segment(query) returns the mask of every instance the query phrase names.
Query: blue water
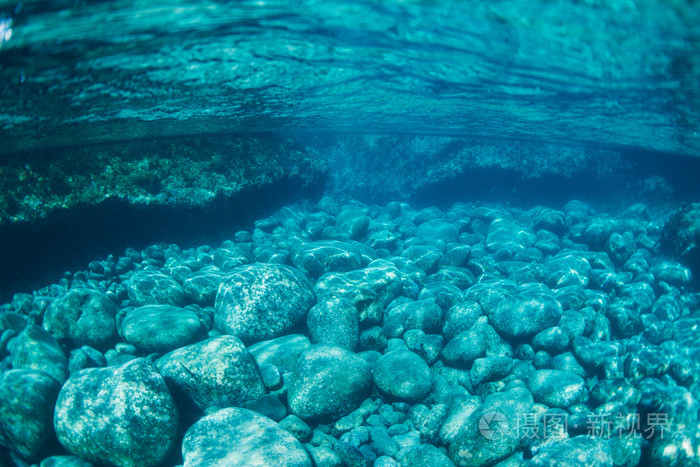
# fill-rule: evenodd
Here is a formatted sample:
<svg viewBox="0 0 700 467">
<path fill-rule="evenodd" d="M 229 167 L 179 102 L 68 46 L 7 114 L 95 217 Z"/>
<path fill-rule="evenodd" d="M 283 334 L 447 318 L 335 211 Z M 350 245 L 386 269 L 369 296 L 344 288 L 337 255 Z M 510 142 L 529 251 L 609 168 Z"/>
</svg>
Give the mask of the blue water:
<svg viewBox="0 0 700 467">
<path fill-rule="evenodd" d="M 528 2 L 513 0 L 490 2 L 456 1 L 306 1 L 193 2 L 177 1 L 117 1 L 68 4 L 61 2 L 4 2 L 0 8 L 5 39 L 0 50 L 2 89 L 0 99 L 3 152 L 26 148 L 182 134 L 291 130 L 464 135 L 589 144 L 700 156 L 698 139 L 700 10 L 693 2 L 644 0 Z"/>
</svg>

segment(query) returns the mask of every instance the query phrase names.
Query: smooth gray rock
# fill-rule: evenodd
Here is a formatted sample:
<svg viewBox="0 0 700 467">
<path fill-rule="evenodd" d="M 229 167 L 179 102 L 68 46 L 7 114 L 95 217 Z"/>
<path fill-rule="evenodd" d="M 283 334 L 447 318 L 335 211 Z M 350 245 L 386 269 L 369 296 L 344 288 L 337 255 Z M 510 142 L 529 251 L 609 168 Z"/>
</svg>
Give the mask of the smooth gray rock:
<svg viewBox="0 0 700 467">
<path fill-rule="evenodd" d="M 471 382 L 475 387 L 482 383 L 496 380 L 504 377 L 509 373 L 513 366 L 513 358 L 502 356 L 490 356 L 492 357 L 478 358 L 474 360 L 470 373 Z"/>
<path fill-rule="evenodd" d="M 102 350 L 108 348 L 113 342 L 117 336 L 116 316 L 117 312 L 117 305 L 105 295 L 96 291 L 85 288 L 75 288 L 69 290 L 65 295 L 55 298 L 49 305 L 45 312 L 43 320 L 43 328 L 60 341 L 67 341 L 73 348 L 87 345 Z"/>
<path fill-rule="evenodd" d="M 207 329 L 197 313 L 185 308 L 168 305 L 148 305 L 128 311 L 120 324 L 120 332 L 126 341 L 145 353 L 165 353 L 184 346 L 203 338 L 206 334 Z"/>
<path fill-rule="evenodd" d="M 60 388 L 60 383 L 43 371 L 27 369 L 15 369 L 4 372 L 0 378 L 0 445 L 5 446 L 25 459 L 36 462 L 47 454 L 55 438 L 53 424 L 53 410 Z"/>
<path fill-rule="evenodd" d="M 210 267 L 193 273 L 187 276 L 183 282 L 183 289 L 187 298 L 193 302 L 205 306 L 213 306 L 219 288 L 224 279 L 225 275 L 220 272 L 217 268 Z"/>
<path fill-rule="evenodd" d="M 410 259 L 413 263 L 427 274 L 434 274 L 437 270 L 442 256 L 439 251 L 439 250 L 434 247 L 427 245 L 412 245 L 405 249 L 401 255 L 402 257 Z"/>
<path fill-rule="evenodd" d="M 235 246 L 230 242 L 224 242 L 224 244 L 213 253 L 213 261 L 216 266 L 218 266 L 221 271 L 226 272 L 230 271 L 235 268 L 251 262 L 253 258 L 249 252 Z"/>
<path fill-rule="evenodd" d="M 185 301 L 185 293 L 181 285 L 171 277 L 160 272 L 146 271 L 140 271 L 133 274 L 130 279 L 126 282 L 127 292 L 129 297 L 136 307 L 155 304 L 164 304 L 178 306 L 184 305 Z"/>
<path fill-rule="evenodd" d="M 220 336 L 177 349 L 161 357 L 156 363 L 158 370 L 169 384 L 174 386 L 202 411 L 212 406 L 223 407 L 239 404 L 246 401 L 256 399 L 265 394 L 265 387 L 257 366 L 252 356 L 240 340 L 233 336 Z"/>
<path fill-rule="evenodd" d="M 519 338 L 531 336 L 542 330 L 557 324 L 563 311 L 561 306 L 552 295 L 540 287 L 523 287 L 522 291 L 499 303 L 489 315 L 489 321 L 496 331 L 505 338 Z"/>
<path fill-rule="evenodd" d="M 355 209 L 345 209 L 337 215 L 335 225 L 337 229 L 346 234 L 352 239 L 358 240 L 366 233 L 369 226 L 370 220 L 363 210 Z"/>
<path fill-rule="evenodd" d="M 518 252 L 534 245 L 537 239 L 534 233 L 529 228 L 521 226 L 504 219 L 495 219 L 489 226 L 486 244 L 489 251 L 494 252 L 502 249 L 507 251 L 514 255 Z"/>
<path fill-rule="evenodd" d="M 292 258 L 295 266 L 304 273 L 312 277 L 318 277 L 327 272 L 345 272 L 360 268 L 361 264 L 361 257 L 358 251 L 348 243 L 334 240 L 321 240 L 302 244 L 294 250 Z"/>
<path fill-rule="evenodd" d="M 42 328 L 36 325 L 30 325 L 12 341 L 9 349 L 13 368 L 18 369 L 31 369 L 44 371 L 60 383 L 64 382 L 68 375 L 68 360 L 62 348 L 53 336 Z"/>
<path fill-rule="evenodd" d="M 404 448 L 399 451 L 397 455 L 397 459 L 400 465 L 405 466 L 419 466 L 442 467 L 450 467 L 455 465 L 446 454 L 435 446 L 428 444 L 420 444 L 420 445 Z"/>
<path fill-rule="evenodd" d="M 425 240 L 429 243 L 434 243 L 438 241 L 444 242 L 445 244 L 455 242 L 458 240 L 459 233 L 457 228 L 451 223 L 438 219 L 434 219 L 422 223 L 417 227 L 416 236 Z"/>
<path fill-rule="evenodd" d="M 350 351 L 341 348 L 322 345 L 315 345 L 308 350 L 299 358 L 296 369 L 290 380 L 287 397 L 290 410 L 301 418 L 307 420 L 334 421 L 346 415 L 359 406 L 369 393 L 372 383 L 372 377 L 369 364 L 363 359 Z"/>
<path fill-rule="evenodd" d="M 516 387 L 502 392 L 493 393 L 487 396 L 482 404 L 468 415 L 462 427 L 452 440 L 449 446 L 449 455 L 453 462 L 460 466 L 472 466 L 493 465 L 513 454 L 521 442 L 521 434 L 518 429 L 518 421 L 521 414 L 531 413 L 533 405 L 532 396 L 528 390 L 520 387 Z"/>
<path fill-rule="evenodd" d="M 248 349 L 259 365 L 271 364 L 276 366 L 283 373 L 291 372 L 295 369 L 298 358 L 307 350 L 311 347 L 311 343 L 307 337 L 299 334 L 292 334 L 265 341 L 259 342 L 248 347 Z"/>
<path fill-rule="evenodd" d="M 328 273 L 321 277 L 316 284 L 315 289 L 320 301 L 325 296 L 341 296 L 351 301 L 359 311 L 360 322 L 364 325 L 378 324 L 382 322 L 384 307 L 399 295 L 402 288 L 401 274 L 394 264 L 385 260 L 376 260 L 363 269 L 342 273 Z"/>
<path fill-rule="evenodd" d="M 389 326 L 400 327 L 402 335 L 406 330 L 418 329 L 428 333 L 439 332 L 441 326 L 443 313 L 441 308 L 433 301 L 429 300 L 422 300 L 408 302 L 394 307 L 387 311 L 384 322 L 385 327 Z"/>
<path fill-rule="evenodd" d="M 43 459 L 39 465 L 39 467 L 94 467 L 93 464 L 80 458 L 76 456 L 60 455 L 56 455 L 58 456 L 53 456 Z"/>
<path fill-rule="evenodd" d="M 582 377 L 574 373 L 568 371 L 547 369 L 542 369 L 534 373 L 528 380 L 528 387 L 531 391 L 536 401 L 547 405 L 550 407 L 565 408 L 580 402 L 586 402 L 588 397 L 588 391 L 585 383 Z"/>
<path fill-rule="evenodd" d="M 359 313 L 354 303 L 342 297 L 329 297 L 320 299 L 316 305 L 312 307 L 307 316 L 307 325 L 313 344 L 323 344 L 340 347 L 353 351 L 357 349 L 359 341 Z"/>
<path fill-rule="evenodd" d="M 256 412 L 277 422 L 280 421 L 288 415 L 288 410 L 285 404 L 282 402 L 277 394 L 271 393 L 273 394 L 265 394 L 257 399 L 244 402 L 239 406 Z"/>
<path fill-rule="evenodd" d="M 302 443 L 310 442 L 312 435 L 312 431 L 308 424 L 296 415 L 290 414 L 279 422 L 280 426 L 289 432 Z"/>
<path fill-rule="evenodd" d="M 303 319 L 316 300 L 310 284 L 300 271 L 287 266 L 274 264 L 255 263 L 251 265 L 234 268 L 222 284 L 216 296 L 214 317 L 216 328 L 222 333 L 234 335 L 247 343 L 251 343 L 279 336 Z"/>
<path fill-rule="evenodd" d="M 423 359 L 413 352 L 397 350 L 387 353 L 376 362 L 374 369 L 374 382 L 378 389 L 389 396 L 405 401 L 415 402 L 424 399 L 430 392 L 432 388 L 432 375 L 428 366 Z"/>
<path fill-rule="evenodd" d="M 658 261 L 653 264 L 652 271 L 657 280 L 662 281 L 675 286 L 683 286 L 689 284 L 692 280 L 693 276 L 691 270 L 680 263 L 672 261 Z"/>
<path fill-rule="evenodd" d="M 531 465 L 541 467 L 557 465 L 576 465 L 596 467 L 612 467 L 614 464 L 610 448 L 605 439 L 599 437 L 587 436 L 577 436 L 543 446 L 531 460 Z"/>
<path fill-rule="evenodd" d="M 556 288 L 572 285 L 578 285 L 584 287 L 588 285 L 591 274 L 591 266 L 586 258 L 574 251 L 565 251 L 558 254 L 544 264 L 543 269 L 544 281 L 549 287 Z"/>
<path fill-rule="evenodd" d="M 248 409 L 236 408 L 226 408 L 205 416 L 188 429 L 184 437 L 182 445 L 183 467 L 204 467 L 217 465 L 226 466 L 254 467 L 281 465 L 292 467 L 312 467 L 312 462 L 301 443 L 291 434 L 272 420 Z"/>
<path fill-rule="evenodd" d="M 477 302 L 465 301 L 456 304 L 449 309 L 445 314 L 442 328 L 442 332 L 446 340 L 450 340 L 457 335 L 471 328 L 477 320 L 482 314 L 481 306 Z"/>
<path fill-rule="evenodd" d="M 59 441 L 71 453 L 96 464 L 109 464 L 130 467 L 159 465 L 163 462 L 174 445 L 179 421 L 178 411 L 164 380 L 150 361 L 146 359 L 136 359 L 118 367 L 83 370 L 70 378 L 64 385 L 58 397 L 54 418 L 54 424 Z"/>
</svg>

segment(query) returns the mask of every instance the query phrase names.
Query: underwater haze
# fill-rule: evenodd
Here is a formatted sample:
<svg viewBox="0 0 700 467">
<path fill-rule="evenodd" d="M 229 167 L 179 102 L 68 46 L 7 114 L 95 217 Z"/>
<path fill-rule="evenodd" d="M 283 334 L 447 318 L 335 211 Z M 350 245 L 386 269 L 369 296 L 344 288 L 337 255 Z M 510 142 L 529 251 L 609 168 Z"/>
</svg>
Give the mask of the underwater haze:
<svg viewBox="0 0 700 467">
<path fill-rule="evenodd" d="M 700 2 L 676 0 L 404 0 L 370 1 L 0 0 L 0 466 L 296 466 L 302 467 L 573 466 L 700 466 Z"/>
</svg>

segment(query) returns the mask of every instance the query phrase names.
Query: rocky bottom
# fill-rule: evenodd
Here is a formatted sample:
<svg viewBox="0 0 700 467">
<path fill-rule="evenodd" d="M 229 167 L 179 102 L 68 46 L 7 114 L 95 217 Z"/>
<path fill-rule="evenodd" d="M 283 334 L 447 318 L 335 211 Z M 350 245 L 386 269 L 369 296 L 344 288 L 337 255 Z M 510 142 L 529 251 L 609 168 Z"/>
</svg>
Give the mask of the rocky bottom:
<svg viewBox="0 0 700 467">
<path fill-rule="evenodd" d="M 562 211 L 538 206 L 528 210 L 457 203 L 449 209 L 414 209 L 404 203 L 373 206 L 325 197 L 315 205 L 288 206 L 217 247 L 206 245 L 188 249 L 162 244 L 108 258 L 32 294 L 18 294 L 0 309 L 2 376 L 0 380 L 0 444 L 8 448 L 0 464 L 55 466 L 119 465 L 360 466 L 585 465 L 589 466 L 686 465 L 699 463 L 700 295 L 693 290 L 691 270 L 657 252 L 663 224 L 639 203 L 613 217 L 579 201 L 570 201 Z"/>
</svg>

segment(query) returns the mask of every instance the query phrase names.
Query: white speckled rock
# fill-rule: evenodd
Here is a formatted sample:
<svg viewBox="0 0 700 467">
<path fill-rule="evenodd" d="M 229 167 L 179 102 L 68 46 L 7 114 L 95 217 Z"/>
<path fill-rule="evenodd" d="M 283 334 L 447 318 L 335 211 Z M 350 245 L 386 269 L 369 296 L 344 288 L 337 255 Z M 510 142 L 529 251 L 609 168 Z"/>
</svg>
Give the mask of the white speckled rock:
<svg viewBox="0 0 700 467">
<path fill-rule="evenodd" d="M 258 263 L 235 268 L 222 284 L 217 294 L 215 302 L 215 326 L 222 333 L 234 335 L 247 343 L 255 342 L 280 336 L 305 317 L 307 312 L 315 302 L 315 295 L 307 279 L 298 270 L 283 265 Z"/>
<path fill-rule="evenodd" d="M 93 463 L 130 467 L 153 466 L 161 464 L 169 453 L 175 440 L 179 419 L 178 411 L 163 378 L 148 359 L 136 359 L 116 367 L 83 370 L 72 377 L 65 383 L 58 397 L 54 417 L 54 424 L 59 441 L 70 452 Z"/>
<path fill-rule="evenodd" d="M 261 397 L 265 392 L 263 381 L 253 358 L 240 340 L 233 336 L 219 336 L 175 350 L 161 357 L 156 363 L 158 369 L 168 383 L 177 386 L 198 407 L 203 410 L 212 406 L 225 407 Z"/>
<path fill-rule="evenodd" d="M 184 467 L 204 467 L 216 465 L 223 466 L 251 467 L 283 465 L 289 467 L 311 467 L 312 463 L 302 444 L 290 433 L 282 428 L 274 421 L 250 410 L 239 408 L 229 408 L 220 410 L 201 419 L 190 428 L 185 435 L 182 446 Z"/>
</svg>

